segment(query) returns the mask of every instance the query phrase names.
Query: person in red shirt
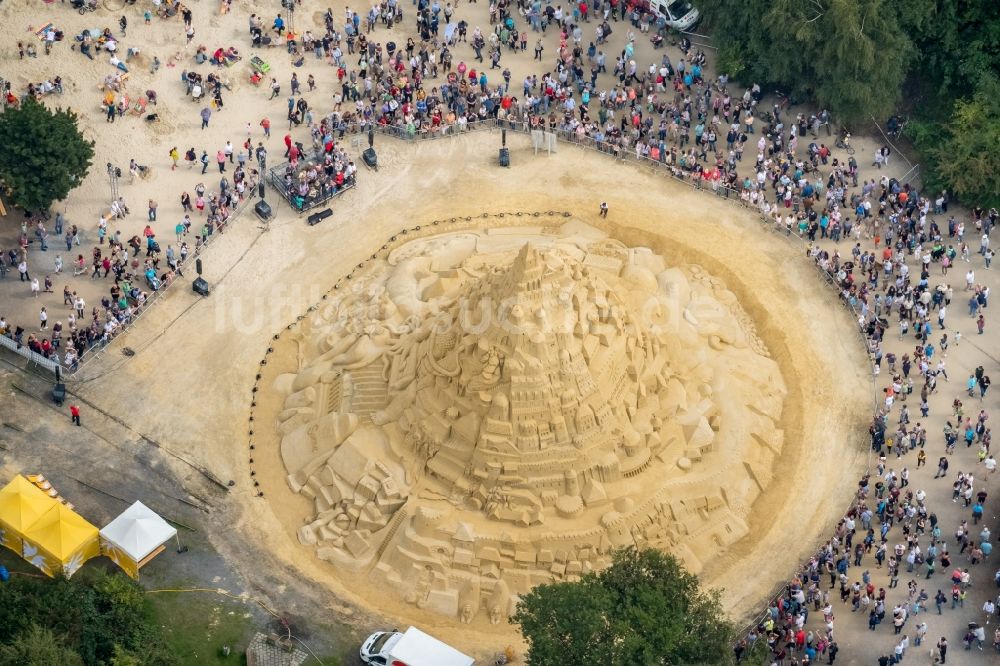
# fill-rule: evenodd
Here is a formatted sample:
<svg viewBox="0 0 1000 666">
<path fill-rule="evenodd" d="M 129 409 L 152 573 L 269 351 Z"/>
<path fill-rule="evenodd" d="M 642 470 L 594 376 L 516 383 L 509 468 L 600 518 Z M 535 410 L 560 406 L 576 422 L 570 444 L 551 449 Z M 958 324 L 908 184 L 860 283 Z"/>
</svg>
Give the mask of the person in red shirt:
<svg viewBox="0 0 1000 666">
<path fill-rule="evenodd" d="M 70 408 L 72 422 L 77 426 L 81 426 L 80 417 L 80 407 L 74 403 Z"/>
</svg>

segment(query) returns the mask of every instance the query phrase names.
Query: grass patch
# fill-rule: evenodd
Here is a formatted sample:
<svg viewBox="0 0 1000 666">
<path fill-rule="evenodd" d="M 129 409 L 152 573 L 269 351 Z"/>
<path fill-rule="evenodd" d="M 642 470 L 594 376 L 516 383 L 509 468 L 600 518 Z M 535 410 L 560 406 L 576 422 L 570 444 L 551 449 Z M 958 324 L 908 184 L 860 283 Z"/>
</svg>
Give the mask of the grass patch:
<svg viewBox="0 0 1000 666">
<path fill-rule="evenodd" d="M 182 665 L 224 665 L 245 664 L 243 652 L 254 630 L 254 621 L 251 613 L 245 604 L 211 592 L 161 592 L 146 595 L 153 622 L 162 627 L 162 632 L 168 649 Z M 222 656 L 222 647 L 228 645 L 232 651 L 229 657 Z"/>
<path fill-rule="evenodd" d="M 337 655 L 318 655 L 318 659 L 322 662 L 323 666 L 342 666 L 343 662 L 341 656 Z M 318 661 L 314 658 L 311 657 L 305 661 L 305 666 L 318 666 Z"/>
</svg>

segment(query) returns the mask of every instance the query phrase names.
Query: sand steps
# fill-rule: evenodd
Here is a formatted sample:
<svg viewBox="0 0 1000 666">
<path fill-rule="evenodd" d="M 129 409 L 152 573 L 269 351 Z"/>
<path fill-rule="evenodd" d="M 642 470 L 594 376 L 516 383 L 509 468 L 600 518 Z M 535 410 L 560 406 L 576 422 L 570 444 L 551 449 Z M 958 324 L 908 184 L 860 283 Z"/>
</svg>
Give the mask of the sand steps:
<svg viewBox="0 0 1000 666">
<path fill-rule="evenodd" d="M 351 372 L 352 388 L 351 411 L 357 414 L 360 418 L 369 417 L 372 413 L 385 407 L 388 402 L 388 381 L 383 377 L 384 367 L 384 361 L 378 361 L 368 366 Z"/>
</svg>

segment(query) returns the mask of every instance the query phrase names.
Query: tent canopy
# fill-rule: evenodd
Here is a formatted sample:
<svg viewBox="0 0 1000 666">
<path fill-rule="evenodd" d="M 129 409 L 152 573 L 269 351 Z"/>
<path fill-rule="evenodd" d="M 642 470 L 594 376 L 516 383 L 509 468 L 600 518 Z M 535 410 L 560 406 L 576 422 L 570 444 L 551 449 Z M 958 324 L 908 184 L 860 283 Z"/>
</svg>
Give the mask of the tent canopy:
<svg viewBox="0 0 1000 666">
<path fill-rule="evenodd" d="M 82 547 L 92 542 L 97 543 L 98 529 L 81 516 L 61 503 L 57 503 L 24 532 L 24 538 L 64 563 Z"/>
<path fill-rule="evenodd" d="M 22 534 L 48 511 L 59 503 L 22 476 L 18 475 L 0 491 L 0 524 L 5 526 Z"/>
<path fill-rule="evenodd" d="M 157 514 L 137 500 L 129 508 L 101 530 L 100 534 L 103 539 L 115 545 L 136 562 L 140 562 L 151 553 L 177 534 L 176 530 Z"/>
</svg>

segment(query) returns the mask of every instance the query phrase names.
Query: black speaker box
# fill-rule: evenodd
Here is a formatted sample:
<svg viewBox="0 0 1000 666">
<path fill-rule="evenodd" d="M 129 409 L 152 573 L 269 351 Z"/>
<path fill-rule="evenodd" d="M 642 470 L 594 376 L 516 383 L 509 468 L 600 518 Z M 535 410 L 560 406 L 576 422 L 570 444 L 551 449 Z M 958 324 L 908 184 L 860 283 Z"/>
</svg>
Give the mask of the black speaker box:
<svg viewBox="0 0 1000 666">
<path fill-rule="evenodd" d="M 265 201 L 261 200 L 255 205 L 254 209 L 256 213 L 260 219 L 266 221 L 270 218 L 272 214 L 272 210 L 269 204 Z"/>
<path fill-rule="evenodd" d="M 210 292 L 210 289 L 207 281 L 200 277 L 198 277 L 193 281 L 192 286 L 193 291 L 198 294 L 204 296 L 208 296 Z"/>
<path fill-rule="evenodd" d="M 310 226 L 314 226 L 323 220 L 332 215 L 332 209 L 327 208 L 323 210 L 310 215 L 307 220 L 307 221 Z"/>
</svg>

